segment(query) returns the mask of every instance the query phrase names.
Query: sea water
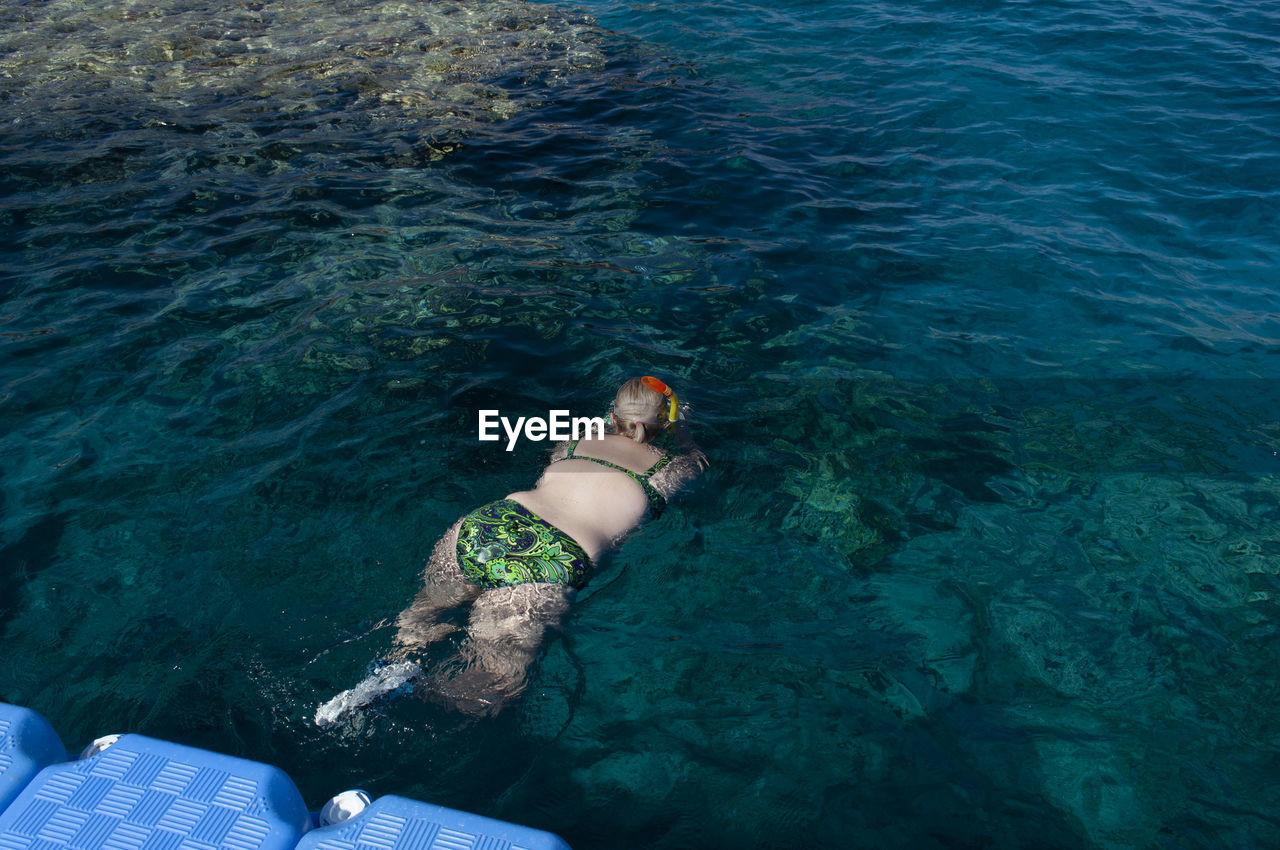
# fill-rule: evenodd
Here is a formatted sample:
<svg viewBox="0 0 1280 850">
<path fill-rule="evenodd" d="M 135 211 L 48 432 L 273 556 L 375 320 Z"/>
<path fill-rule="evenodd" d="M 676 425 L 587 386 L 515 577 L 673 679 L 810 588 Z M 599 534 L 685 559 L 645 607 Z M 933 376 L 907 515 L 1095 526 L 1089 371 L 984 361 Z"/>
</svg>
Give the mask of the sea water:
<svg viewBox="0 0 1280 850">
<path fill-rule="evenodd" d="M 412 796 L 560 832 L 575 848 L 801 847 L 1245 847 L 1277 844 L 1277 623 L 1280 618 L 1280 406 L 1277 402 L 1280 16 L 1271 5 L 1194 2 L 583 2 L 92 2 L 2 3 L 0 21 L 0 698 L 42 710 L 74 747 L 109 731 L 138 731 L 281 765 L 315 806 L 346 786 Z M 686 399 L 711 471 L 675 508 L 631 538 L 581 596 L 518 707 L 479 724 L 403 697 L 322 731 L 310 723 L 317 705 L 361 679 L 384 655 L 434 541 L 460 513 L 534 481 L 547 447 L 478 442 L 476 413 L 599 415 L 621 378 L 657 374 Z"/>
</svg>

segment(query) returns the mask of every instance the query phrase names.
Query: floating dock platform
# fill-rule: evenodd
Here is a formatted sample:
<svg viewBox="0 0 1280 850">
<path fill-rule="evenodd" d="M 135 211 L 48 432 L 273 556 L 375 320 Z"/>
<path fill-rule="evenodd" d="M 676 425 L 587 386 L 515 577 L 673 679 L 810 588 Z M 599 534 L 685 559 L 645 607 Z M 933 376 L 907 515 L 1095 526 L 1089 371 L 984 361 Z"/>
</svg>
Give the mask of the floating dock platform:
<svg viewBox="0 0 1280 850">
<path fill-rule="evenodd" d="M 393 795 L 382 796 L 349 819 L 323 826 L 307 809 L 298 789 L 285 773 L 272 766 L 134 734 L 124 734 L 100 752 L 72 761 L 51 725 L 38 712 L 0 702 L 0 850 L 283 850 L 569 850 L 567 843 L 551 833 Z"/>
</svg>

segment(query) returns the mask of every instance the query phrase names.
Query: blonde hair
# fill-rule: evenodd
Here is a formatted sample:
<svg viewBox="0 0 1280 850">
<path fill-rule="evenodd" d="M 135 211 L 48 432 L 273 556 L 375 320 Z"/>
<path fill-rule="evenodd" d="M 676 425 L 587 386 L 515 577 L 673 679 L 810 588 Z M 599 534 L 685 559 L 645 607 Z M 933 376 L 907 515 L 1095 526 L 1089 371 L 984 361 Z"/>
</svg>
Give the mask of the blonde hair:
<svg viewBox="0 0 1280 850">
<path fill-rule="evenodd" d="M 637 377 L 627 381 L 619 388 L 612 407 L 613 422 L 616 432 L 632 439 L 638 443 L 645 443 L 654 437 L 666 420 L 667 399 L 663 395 L 650 389 Z"/>
</svg>

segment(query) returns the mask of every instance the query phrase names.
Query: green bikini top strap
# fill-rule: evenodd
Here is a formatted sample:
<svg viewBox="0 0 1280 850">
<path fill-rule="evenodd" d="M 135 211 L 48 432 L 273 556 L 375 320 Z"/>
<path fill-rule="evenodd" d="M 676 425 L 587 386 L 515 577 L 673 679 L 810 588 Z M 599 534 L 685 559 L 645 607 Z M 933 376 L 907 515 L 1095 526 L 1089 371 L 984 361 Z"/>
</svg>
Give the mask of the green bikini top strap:
<svg viewBox="0 0 1280 850">
<path fill-rule="evenodd" d="M 645 471 L 644 476 L 647 478 L 655 474 L 669 463 L 670 463 L 673 458 L 672 454 L 668 453 L 663 455 L 657 462 Z"/>
<path fill-rule="evenodd" d="M 672 455 L 665 454 L 643 473 L 637 473 L 622 466 L 600 458 L 584 456 L 578 456 L 576 459 L 584 459 L 622 471 L 636 480 L 643 484 L 647 478 L 660 470 L 672 460 Z M 575 459 L 574 453 L 579 440 L 571 440 L 568 445 L 566 456 L 559 460 Z"/>
<path fill-rule="evenodd" d="M 645 493 L 649 506 L 655 517 L 663 511 L 666 505 L 666 498 L 649 482 L 649 477 L 667 465 L 672 459 L 672 455 L 666 454 L 642 474 L 601 458 L 582 456 L 578 457 L 621 472 L 629 476 L 641 486 Z M 574 452 L 580 440 L 571 440 L 568 445 L 566 456 L 559 460 L 575 459 Z"/>
</svg>

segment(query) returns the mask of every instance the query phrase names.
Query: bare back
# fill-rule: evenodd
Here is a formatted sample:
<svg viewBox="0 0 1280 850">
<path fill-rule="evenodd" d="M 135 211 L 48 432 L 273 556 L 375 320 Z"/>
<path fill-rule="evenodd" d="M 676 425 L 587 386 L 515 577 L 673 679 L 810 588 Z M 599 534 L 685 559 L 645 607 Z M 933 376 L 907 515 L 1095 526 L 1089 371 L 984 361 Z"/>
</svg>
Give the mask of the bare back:
<svg viewBox="0 0 1280 850">
<path fill-rule="evenodd" d="M 533 490 L 516 492 L 508 496 L 569 535 L 580 544 L 593 561 L 639 524 L 648 509 L 648 499 L 641 485 L 624 473 L 586 459 L 592 457 L 607 461 L 638 473 L 644 473 L 664 455 L 660 450 L 616 434 L 609 434 L 600 439 L 582 440 L 575 449 L 574 457 L 553 462 L 544 472 Z M 557 448 L 556 457 L 564 457 L 564 448 Z"/>
</svg>

